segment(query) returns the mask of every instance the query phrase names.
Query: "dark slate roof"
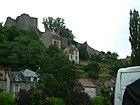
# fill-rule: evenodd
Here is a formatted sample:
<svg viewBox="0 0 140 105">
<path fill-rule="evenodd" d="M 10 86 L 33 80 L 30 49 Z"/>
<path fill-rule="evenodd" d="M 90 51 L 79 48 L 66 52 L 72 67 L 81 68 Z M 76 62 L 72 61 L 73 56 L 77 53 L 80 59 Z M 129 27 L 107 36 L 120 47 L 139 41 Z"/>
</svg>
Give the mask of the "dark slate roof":
<svg viewBox="0 0 140 105">
<path fill-rule="evenodd" d="M 25 82 L 25 79 L 22 73 L 20 71 L 18 72 L 12 72 L 9 74 L 10 78 L 11 81 L 14 82 L 15 82 L 14 78 L 17 77 L 18 77 L 18 81 L 16 82 Z"/>
<path fill-rule="evenodd" d="M 23 71 L 22 72 L 25 77 L 38 77 L 36 73 L 37 72 L 35 72 L 31 70 L 27 69 Z"/>
</svg>

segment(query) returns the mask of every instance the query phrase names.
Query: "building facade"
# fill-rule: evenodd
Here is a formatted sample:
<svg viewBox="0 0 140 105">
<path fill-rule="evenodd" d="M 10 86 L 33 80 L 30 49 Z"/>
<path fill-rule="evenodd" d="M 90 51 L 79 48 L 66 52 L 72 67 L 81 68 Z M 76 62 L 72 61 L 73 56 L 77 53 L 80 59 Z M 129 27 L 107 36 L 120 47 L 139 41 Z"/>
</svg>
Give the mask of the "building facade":
<svg viewBox="0 0 140 105">
<path fill-rule="evenodd" d="M 36 85 L 39 79 L 38 75 L 36 74 L 37 73 L 31 70 L 27 69 L 25 70 L 24 70 L 16 72 L 17 71 L 13 72 L 5 72 L 4 70 L 0 70 L 0 91 L 9 92 L 13 94 L 13 95 L 17 97 L 20 91 L 20 90 L 24 90 L 28 91 L 29 90 L 33 87 L 36 87 Z"/>
<path fill-rule="evenodd" d="M 64 51 L 68 56 L 70 61 L 74 61 L 75 63 L 79 64 L 79 51 L 76 47 L 75 45 L 70 45 L 70 46 L 64 49 Z"/>
<path fill-rule="evenodd" d="M 96 95 L 96 87 L 92 82 L 90 79 L 82 79 L 82 78 L 78 80 L 78 87 L 80 90 L 79 91 L 87 93 L 90 97 L 95 97 Z"/>
</svg>

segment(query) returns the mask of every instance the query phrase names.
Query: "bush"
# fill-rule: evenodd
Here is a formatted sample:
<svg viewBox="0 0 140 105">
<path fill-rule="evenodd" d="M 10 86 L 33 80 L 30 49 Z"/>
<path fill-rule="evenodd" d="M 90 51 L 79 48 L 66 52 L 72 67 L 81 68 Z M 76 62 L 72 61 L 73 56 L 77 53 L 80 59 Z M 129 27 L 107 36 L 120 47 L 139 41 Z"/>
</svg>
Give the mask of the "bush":
<svg viewBox="0 0 140 105">
<path fill-rule="evenodd" d="M 52 97 L 48 99 L 49 102 L 54 105 L 65 105 L 64 101 L 60 98 L 59 98 Z"/>
<path fill-rule="evenodd" d="M 106 98 L 102 96 L 95 96 L 97 97 L 93 97 L 91 100 L 93 105 L 110 105 L 112 104 L 108 103 L 107 98 Z"/>
<path fill-rule="evenodd" d="M 2 92 L 1 94 L 0 92 L 0 105 L 15 105 L 15 99 L 11 94 Z"/>
<path fill-rule="evenodd" d="M 92 105 L 90 97 L 87 93 L 79 92 L 74 92 L 70 94 L 67 98 L 66 102 L 67 104 L 65 105 Z"/>
</svg>

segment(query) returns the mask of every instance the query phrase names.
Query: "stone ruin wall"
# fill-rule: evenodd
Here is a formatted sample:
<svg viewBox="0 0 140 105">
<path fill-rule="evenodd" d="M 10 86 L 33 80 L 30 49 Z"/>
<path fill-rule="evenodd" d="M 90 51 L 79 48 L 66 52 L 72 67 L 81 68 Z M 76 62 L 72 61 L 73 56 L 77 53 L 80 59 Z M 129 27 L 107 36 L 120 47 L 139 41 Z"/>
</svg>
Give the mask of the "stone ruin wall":
<svg viewBox="0 0 140 105">
<path fill-rule="evenodd" d="M 17 19 L 12 19 L 11 17 L 7 17 L 7 19 L 5 23 L 5 26 L 14 26 L 21 29 L 26 30 L 32 30 L 37 32 L 38 34 L 38 26 L 37 28 L 38 23 L 38 19 L 33 17 L 31 17 L 27 14 L 21 14 L 21 15 L 16 18 Z M 40 36 L 40 39 L 46 47 L 47 47 L 53 43 L 51 41 L 52 39 L 53 34 L 52 36 L 51 34 L 47 32 L 43 32 Z M 64 48 L 68 46 L 68 39 L 63 37 L 61 37 L 60 41 L 61 39 L 61 44 Z"/>
<path fill-rule="evenodd" d="M 38 19 L 33 17 L 31 17 L 27 14 L 23 14 L 19 16 L 15 19 L 15 20 L 10 17 L 8 17 L 5 23 L 5 26 L 14 26 L 24 30 L 30 30 L 37 31 L 38 29 L 37 25 L 38 25 L 37 21 L 38 23 Z"/>
</svg>

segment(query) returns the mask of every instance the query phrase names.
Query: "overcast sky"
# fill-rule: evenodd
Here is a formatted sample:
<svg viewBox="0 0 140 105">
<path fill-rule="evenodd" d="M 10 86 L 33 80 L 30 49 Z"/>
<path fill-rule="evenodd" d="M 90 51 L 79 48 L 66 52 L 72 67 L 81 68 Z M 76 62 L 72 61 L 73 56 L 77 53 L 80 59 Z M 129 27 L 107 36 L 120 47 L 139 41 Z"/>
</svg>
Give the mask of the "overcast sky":
<svg viewBox="0 0 140 105">
<path fill-rule="evenodd" d="M 76 38 L 74 39 L 80 43 L 82 43 L 86 41 L 90 46 L 96 50 L 107 52 L 107 51 L 116 52 L 119 54 L 120 58 L 124 58 L 131 53 L 131 46 L 129 42 L 129 15 L 130 9 L 134 10 L 134 8 L 139 11 L 140 11 L 140 0 L 1 0 L 0 3 L 0 22 L 6 23 L 5 22 L 7 17 L 9 16 L 15 19 L 15 18 L 23 13 L 27 13 L 28 14 L 32 17 L 37 17 L 38 19 L 38 28 L 42 31 L 44 31 L 44 27 L 42 23 L 43 16 L 44 17 L 46 17 L 50 16 L 55 18 L 59 17 L 64 19 L 65 21 L 65 25 L 72 31 Z"/>
</svg>

